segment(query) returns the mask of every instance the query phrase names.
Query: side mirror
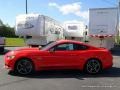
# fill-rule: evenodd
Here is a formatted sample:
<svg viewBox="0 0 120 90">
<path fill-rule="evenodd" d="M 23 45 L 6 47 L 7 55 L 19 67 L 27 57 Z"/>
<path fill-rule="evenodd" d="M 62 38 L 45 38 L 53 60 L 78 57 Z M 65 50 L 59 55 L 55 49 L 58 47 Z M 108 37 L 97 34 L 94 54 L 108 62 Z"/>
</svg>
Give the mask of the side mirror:
<svg viewBox="0 0 120 90">
<path fill-rule="evenodd" d="M 40 49 L 43 47 L 41 46 L 37 47 Z"/>
<path fill-rule="evenodd" d="M 53 48 L 48 51 L 51 53 L 55 52 L 55 49 Z"/>
</svg>

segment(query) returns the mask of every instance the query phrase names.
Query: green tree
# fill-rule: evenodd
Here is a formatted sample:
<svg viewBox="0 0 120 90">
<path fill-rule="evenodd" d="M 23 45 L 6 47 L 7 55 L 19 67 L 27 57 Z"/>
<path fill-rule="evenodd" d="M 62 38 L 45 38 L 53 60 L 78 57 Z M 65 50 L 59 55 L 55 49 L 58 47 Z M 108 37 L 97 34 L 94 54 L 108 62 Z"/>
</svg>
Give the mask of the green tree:
<svg viewBox="0 0 120 90">
<path fill-rule="evenodd" d="M 15 28 L 11 27 L 7 24 L 3 24 L 2 20 L 0 20 L 0 36 L 5 37 L 17 37 L 15 34 L 14 29 Z"/>
<path fill-rule="evenodd" d="M 1 19 L 0 22 L 0 26 L 3 26 L 3 23 Z"/>
</svg>

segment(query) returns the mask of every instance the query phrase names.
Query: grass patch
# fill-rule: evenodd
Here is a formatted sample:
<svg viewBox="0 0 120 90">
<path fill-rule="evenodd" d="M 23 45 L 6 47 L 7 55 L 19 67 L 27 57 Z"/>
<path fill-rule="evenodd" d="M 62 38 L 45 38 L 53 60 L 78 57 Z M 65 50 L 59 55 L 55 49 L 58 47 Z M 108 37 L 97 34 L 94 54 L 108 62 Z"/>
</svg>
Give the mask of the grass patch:
<svg viewBox="0 0 120 90">
<path fill-rule="evenodd" d="M 116 37 L 116 44 L 120 45 L 120 36 L 118 37 Z"/>
<path fill-rule="evenodd" d="M 25 43 L 23 39 L 21 38 L 6 38 L 6 46 L 25 46 Z"/>
</svg>

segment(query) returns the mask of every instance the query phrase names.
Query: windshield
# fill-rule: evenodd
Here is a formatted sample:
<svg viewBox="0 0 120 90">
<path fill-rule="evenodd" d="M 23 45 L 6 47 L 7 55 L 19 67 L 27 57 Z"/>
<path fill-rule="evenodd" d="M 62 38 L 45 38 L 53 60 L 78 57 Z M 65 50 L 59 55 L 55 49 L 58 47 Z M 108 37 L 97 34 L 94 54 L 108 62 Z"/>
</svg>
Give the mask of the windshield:
<svg viewBox="0 0 120 90">
<path fill-rule="evenodd" d="M 50 43 L 49 43 L 45 46 L 40 49 L 42 50 L 47 50 L 53 46 L 57 44 L 57 42 L 55 41 Z"/>
</svg>

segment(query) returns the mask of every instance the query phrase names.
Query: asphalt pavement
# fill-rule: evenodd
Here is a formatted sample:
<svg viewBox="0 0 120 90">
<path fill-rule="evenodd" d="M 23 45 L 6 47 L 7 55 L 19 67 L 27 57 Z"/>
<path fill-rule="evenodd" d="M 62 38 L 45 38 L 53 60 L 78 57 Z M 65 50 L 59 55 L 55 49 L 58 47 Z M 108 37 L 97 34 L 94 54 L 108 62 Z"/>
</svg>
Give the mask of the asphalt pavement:
<svg viewBox="0 0 120 90">
<path fill-rule="evenodd" d="M 2 54 L 0 54 L 0 90 L 120 90 L 120 51 L 118 50 L 113 52 L 114 64 L 112 68 L 108 70 L 103 71 L 101 74 L 95 75 L 89 75 L 82 73 L 84 72 L 72 70 L 60 71 L 44 71 L 36 72 L 35 74 L 27 76 L 17 76 L 12 73 L 11 74 L 8 70 L 4 69 L 4 60 L 3 62 L 4 57 L 4 53 Z M 8 50 L 13 50 L 19 47 L 6 47 L 6 52 L 10 51 Z"/>
</svg>

